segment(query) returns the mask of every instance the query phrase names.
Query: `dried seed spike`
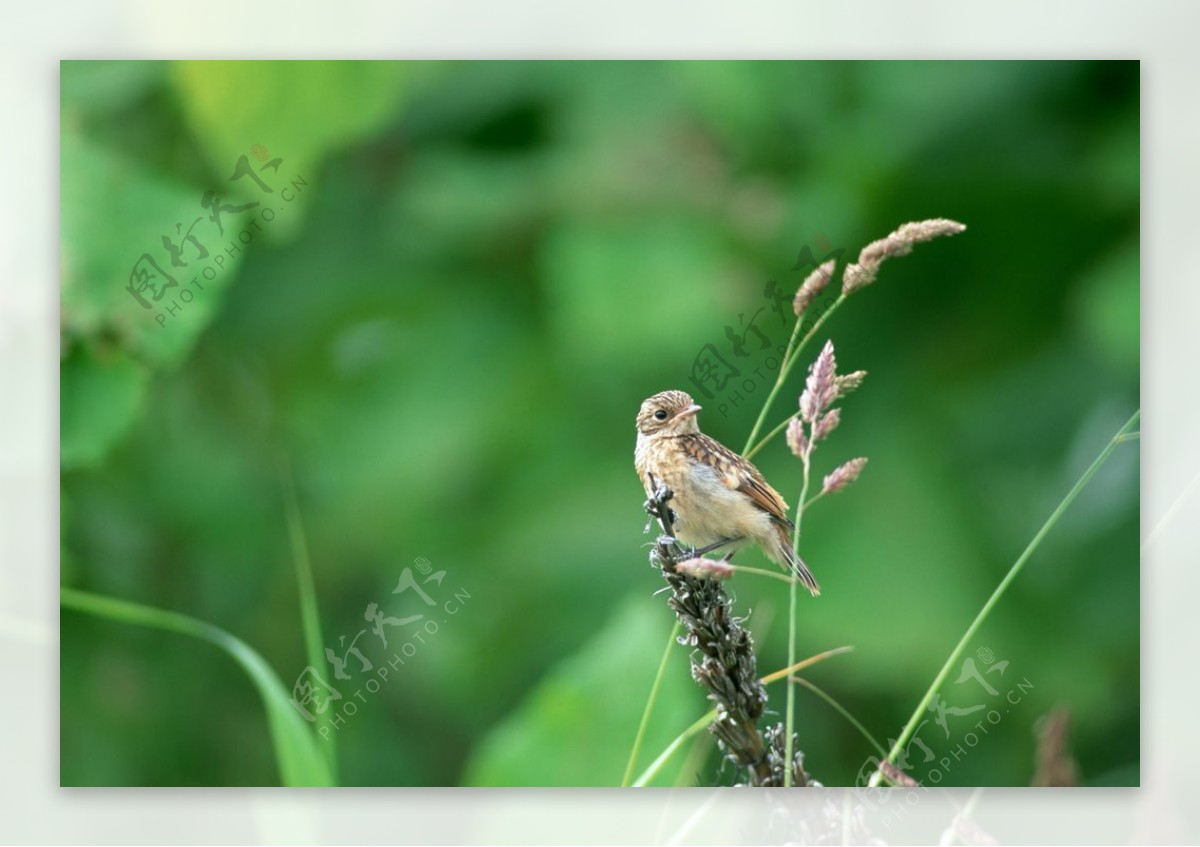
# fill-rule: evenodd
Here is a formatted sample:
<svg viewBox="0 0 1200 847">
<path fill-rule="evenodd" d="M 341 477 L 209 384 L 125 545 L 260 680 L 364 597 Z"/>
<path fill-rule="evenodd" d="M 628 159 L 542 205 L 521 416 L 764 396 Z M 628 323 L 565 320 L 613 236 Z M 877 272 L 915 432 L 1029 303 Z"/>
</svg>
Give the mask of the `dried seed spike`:
<svg viewBox="0 0 1200 847">
<path fill-rule="evenodd" d="M 915 244 L 943 236 L 958 234 L 966 229 L 965 225 L 949 219 L 938 218 L 906 223 L 883 239 L 871 242 L 861 250 L 857 262 L 847 266 L 843 273 L 843 294 L 847 295 L 873 282 L 883 261 L 889 258 L 908 254 Z"/>
<path fill-rule="evenodd" d="M 822 493 L 835 493 L 843 489 L 856 480 L 861 473 L 868 459 L 864 457 L 859 457 L 850 460 L 837 468 L 828 475 L 824 477 L 822 489 Z"/>
<path fill-rule="evenodd" d="M 860 387 L 867 374 L 866 370 L 860 370 L 844 375 L 840 375 L 836 377 L 837 391 L 839 397 L 843 397 Z"/>
<path fill-rule="evenodd" d="M 728 579 L 734 574 L 733 567 L 726 562 L 700 557 L 679 562 L 675 566 L 677 571 L 695 578 L 708 578 L 718 580 Z"/>
<path fill-rule="evenodd" d="M 835 408 L 820 417 L 814 425 L 813 430 L 813 440 L 818 441 L 823 440 L 837 427 L 840 422 L 840 410 Z"/>
<path fill-rule="evenodd" d="M 805 432 L 804 423 L 798 418 L 792 418 L 789 423 L 786 432 L 786 440 L 790 450 L 799 458 L 803 458 L 808 446 L 808 441 Z"/>
<path fill-rule="evenodd" d="M 806 422 L 813 423 L 816 419 L 836 398 L 836 359 L 832 341 L 827 341 L 809 371 L 805 389 L 800 399 L 801 416 Z"/>
<path fill-rule="evenodd" d="M 799 317 L 824 289 L 830 281 L 837 261 L 832 259 L 821 264 L 808 275 L 796 293 L 793 304 L 794 313 Z"/>
</svg>

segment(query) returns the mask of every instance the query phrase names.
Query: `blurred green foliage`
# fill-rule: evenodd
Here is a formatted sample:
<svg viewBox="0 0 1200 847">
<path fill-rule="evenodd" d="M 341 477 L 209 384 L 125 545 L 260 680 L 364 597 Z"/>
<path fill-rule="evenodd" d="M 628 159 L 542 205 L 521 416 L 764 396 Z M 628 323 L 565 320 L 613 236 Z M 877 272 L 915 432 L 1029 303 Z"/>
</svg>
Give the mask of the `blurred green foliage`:
<svg viewBox="0 0 1200 847">
<path fill-rule="evenodd" d="M 252 644 L 290 687 L 307 663 L 276 458 L 282 451 L 294 468 L 327 645 L 341 657 L 355 637 L 372 670 L 350 655 L 337 707 L 340 781 L 349 785 L 618 784 L 672 619 L 646 558 L 642 493 L 632 470 L 633 416 L 643 397 L 672 386 L 697 392 L 706 432 L 741 447 L 773 376 L 755 333 L 739 359 L 726 338 L 754 322 L 774 348 L 787 332 L 763 291 L 773 279 L 789 297 L 804 273 L 792 269 L 801 250 L 857 249 L 907 220 L 946 216 L 970 229 L 894 262 L 826 326 L 844 368 L 871 371 L 817 460 L 819 473 L 856 454 L 871 457 L 863 479 L 807 517 L 803 550 L 825 593 L 800 605 L 800 655 L 851 643 L 856 649 L 809 672 L 883 741 L 895 736 L 978 607 L 1074 479 L 1138 403 L 1139 76 L 1137 63 L 63 63 L 62 68 L 62 584 L 192 615 Z M 1121 449 L 1042 548 L 973 644 L 1010 663 L 989 678 L 1002 694 L 1027 679 L 1023 699 L 942 777 L 944 785 L 1023 785 L 1033 777 L 1036 719 L 1056 705 L 1072 710 L 1075 752 L 1087 785 L 1139 782 L 1138 467 L 1136 445 Z M 61 778 L 64 785 L 253 785 L 278 783 L 266 718 L 252 685 L 224 655 L 201 642 L 62 612 Z M 279 211 L 164 327 L 125 291 L 134 262 L 146 251 L 171 271 L 161 240 L 200 215 L 205 191 Z M 809 769 L 827 785 L 851 784 L 870 750 L 852 726 L 803 689 L 796 722 Z M 741 576 L 731 587 L 758 640 L 763 674 L 785 664 L 786 587 Z M 677 650 L 638 769 L 708 708 Z M 374 634 L 367 604 L 395 618 L 423 610 L 419 596 L 392 593 L 405 568 L 424 580 L 418 558 L 446 576 L 427 585 L 436 632 L 403 656 L 400 627 Z M 694 359 L 708 343 L 754 383 L 704 399 L 688 381 Z M 655 784 L 729 782 L 708 742 L 673 763 Z M 793 503 L 800 487 L 799 465 L 777 441 L 755 460 Z M 289 203 L 229 176 L 244 154 L 257 170 L 266 151 L 283 165 L 256 173 L 277 188 L 302 178 Z M 920 736 L 937 758 L 950 754 L 979 716 L 949 716 L 946 736 L 931 716 Z M 218 236 L 207 216 L 196 226 L 212 256 L 233 242 L 259 207 Z M 967 684 L 942 693 L 958 709 L 989 700 Z M 797 372 L 769 423 L 788 413 L 803 380 Z"/>
</svg>

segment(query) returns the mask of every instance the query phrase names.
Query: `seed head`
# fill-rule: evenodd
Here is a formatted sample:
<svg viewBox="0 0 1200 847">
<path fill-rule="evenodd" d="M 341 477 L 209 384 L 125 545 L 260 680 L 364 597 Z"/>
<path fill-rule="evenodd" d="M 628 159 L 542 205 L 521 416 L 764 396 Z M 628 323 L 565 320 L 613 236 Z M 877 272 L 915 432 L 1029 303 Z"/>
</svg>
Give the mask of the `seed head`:
<svg viewBox="0 0 1200 847">
<path fill-rule="evenodd" d="M 857 262 L 847 266 L 843 273 L 843 294 L 849 294 L 875 281 L 880 265 L 888 258 L 909 254 L 916 243 L 927 241 L 937 237 L 958 234 L 967 228 L 962 224 L 948 219 L 942 218 L 906 223 L 885 238 L 870 243 L 861 250 Z"/>
<path fill-rule="evenodd" d="M 849 374 L 836 376 L 836 380 L 838 397 L 844 397 L 860 387 L 867 374 L 866 370 L 859 370 Z"/>
<path fill-rule="evenodd" d="M 836 360 L 832 341 L 827 341 L 817 359 L 810 368 L 805 389 L 800 399 L 801 416 L 806 422 L 813 423 L 821 413 L 825 411 L 837 397 L 836 378 Z"/>
<path fill-rule="evenodd" d="M 791 451 L 799 458 L 803 458 L 808 447 L 808 440 L 805 433 L 804 423 L 798 418 L 792 418 L 789 422 L 786 432 L 786 441 Z"/>
<path fill-rule="evenodd" d="M 837 261 L 831 259 L 815 268 L 804 281 L 795 295 L 793 306 L 795 314 L 798 318 L 824 289 L 830 280 Z"/>
<path fill-rule="evenodd" d="M 859 457 L 850 460 L 837 468 L 823 479 L 822 493 L 835 493 L 845 488 L 857 479 L 867 462 L 867 458 Z"/>
<path fill-rule="evenodd" d="M 813 440 L 818 441 L 822 440 L 828 436 L 837 426 L 840 422 L 840 410 L 835 408 L 820 417 L 813 426 Z"/>
<path fill-rule="evenodd" d="M 695 578 L 707 578 L 717 580 L 725 580 L 731 578 L 734 572 L 732 566 L 725 562 L 699 557 L 680 562 L 675 565 L 676 571 Z"/>
</svg>

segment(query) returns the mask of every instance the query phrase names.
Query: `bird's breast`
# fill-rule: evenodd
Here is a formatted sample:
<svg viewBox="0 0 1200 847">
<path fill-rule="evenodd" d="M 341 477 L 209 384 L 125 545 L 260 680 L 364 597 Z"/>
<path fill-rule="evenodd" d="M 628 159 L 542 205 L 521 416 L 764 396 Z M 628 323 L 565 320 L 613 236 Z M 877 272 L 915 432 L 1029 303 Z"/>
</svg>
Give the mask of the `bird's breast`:
<svg viewBox="0 0 1200 847">
<path fill-rule="evenodd" d="M 719 471 L 710 465 L 697 461 L 666 439 L 641 439 L 635 454 L 635 463 L 644 482 L 647 473 L 670 488 L 674 494 L 670 506 L 677 518 L 675 530 L 678 537 L 686 543 L 695 546 L 704 546 L 726 539 L 757 536 L 769 525 L 769 517 L 743 493 L 727 485 Z"/>
</svg>

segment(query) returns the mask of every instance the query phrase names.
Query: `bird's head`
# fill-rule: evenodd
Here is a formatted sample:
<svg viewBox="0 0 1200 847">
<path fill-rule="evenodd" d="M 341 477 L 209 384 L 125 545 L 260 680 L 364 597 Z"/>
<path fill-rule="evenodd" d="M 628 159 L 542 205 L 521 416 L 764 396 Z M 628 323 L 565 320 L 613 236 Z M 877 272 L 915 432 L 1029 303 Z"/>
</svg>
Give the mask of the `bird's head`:
<svg viewBox="0 0 1200 847">
<path fill-rule="evenodd" d="M 699 432 L 696 415 L 701 409 L 686 392 L 670 390 L 654 395 L 643 402 L 636 419 L 636 426 L 639 433 L 646 436 L 659 435 L 673 436 Z"/>
</svg>

